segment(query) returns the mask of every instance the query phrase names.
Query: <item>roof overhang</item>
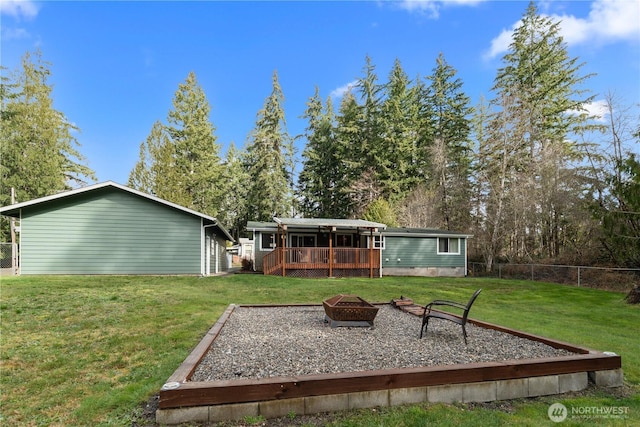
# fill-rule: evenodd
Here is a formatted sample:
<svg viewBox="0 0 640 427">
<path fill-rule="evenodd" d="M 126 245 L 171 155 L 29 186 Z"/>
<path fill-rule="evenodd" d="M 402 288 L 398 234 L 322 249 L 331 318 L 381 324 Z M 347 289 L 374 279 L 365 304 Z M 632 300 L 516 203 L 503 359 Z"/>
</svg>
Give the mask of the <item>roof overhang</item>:
<svg viewBox="0 0 640 427">
<path fill-rule="evenodd" d="M 274 221 L 277 226 L 287 229 L 291 228 L 315 230 L 322 229 L 333 231 L 342 230 L 351 230 L 356 231 L 365 229 L 376 232 L 386 229 L 386 225 L 381 223 L 357 219 L 342 219 L 312 218 L 281 218 L 273 217 Z"/>
<path fill-rule="evenodd" d="M 386 236 L 409 237 L 437 237 L 460 238 L 473 238 L 472 234 L 458 232 L 445 230 L 412 228 L 389 228 L 382 233 Z"/>
</svg>

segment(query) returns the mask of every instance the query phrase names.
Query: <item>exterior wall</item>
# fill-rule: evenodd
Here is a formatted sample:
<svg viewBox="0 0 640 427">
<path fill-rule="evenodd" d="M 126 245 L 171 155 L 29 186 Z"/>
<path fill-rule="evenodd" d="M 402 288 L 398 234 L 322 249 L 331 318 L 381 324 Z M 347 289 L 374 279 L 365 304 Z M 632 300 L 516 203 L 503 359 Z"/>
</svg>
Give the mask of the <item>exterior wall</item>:
<svg viewBox="0 0 640 427">
<path fill-rule="evenodd" d="M 411 237 L 385 236 L 385 247 L 382 253 L 382 274 L 389 276 L 464 276 L 466 268 L 465 239 L 460 238 L 460 254 L 438 254 L 437 249 L 438 238 L 434 237 Z"/>
<path fill-rule="evenodd" d="M 263 271 L 263 258 L 269 253 L 274 249 L 265 249 L 261 248 L 261 232 L 256 232 L 254 242 L 254 270 L 259 271 Z"/>
<path fill-rule="evenodd" d="M 201 274 L 201 219 L 119 190 L 107 188 L 74 196 L 23 210 L 21 225 L 21 274 Z"/>
</svg>

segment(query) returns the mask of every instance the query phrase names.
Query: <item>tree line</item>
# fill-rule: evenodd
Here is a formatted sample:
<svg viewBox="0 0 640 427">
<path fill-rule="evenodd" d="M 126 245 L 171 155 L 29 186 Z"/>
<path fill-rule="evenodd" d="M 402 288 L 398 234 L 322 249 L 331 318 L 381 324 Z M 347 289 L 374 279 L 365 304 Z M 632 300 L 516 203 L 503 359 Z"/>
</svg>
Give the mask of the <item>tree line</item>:
<svg viewBox="0 0 640 427">
<path fill-rule="evenodd" d="M 429 75 L 410 78 L 396 59 L 385 81 L 381 81 L 371 58 L 366 56 L 362 74 L 335 106 L 331 97 L 323 100 L 317 87 L 302 114 L 307 124 L 303 135 L 292 137 L 286 127 L 283 90 L 274 71 L 271 89 L 242 148 L 231 144 L 224 157 L 209 116 L 211 107 L 193 72 L 178 87 L 165 121 L 156 122 L 140 146 L 140 156 L 129 177 L 129 186 L 210 215 L 240 236 L 247 220 L 271 221 L 274 216 L 293 216 L 368 219 L 395 226 L 453 230 L 472 234 L 468 256 L 491 265 L 497 261 L 552 259 L 556 262 L 602 263 L 636 267 L 640 264 L 640 164 L 631 147 L 640 142 L 640 120 L 612 94 L 607 94 L 607 124 L 585 109 L 595 98 L 585 87 L 590 76 L 582 73 L 583 64 L 570 56 L 559 32 L 560 23 L 540 15 L 532 2 L 525 11 L 490 89 L 491 97 L 473 105 L 455 68 L 440 53 Z M 9 186 L 21 186 L 20 200 L 28 200 L 92 178 L 92 172 L 83 165 L 69 122 L 52 108 L 45 82 L 46 66 L 27 57 L 21 78 L 2 82 L 2 198 Z M 62 161 L 49 167 L 56 182 L 31 183 L 29 148 L 47 139 Z M 27 109 L 35 110 L 48 99 L 49 123 L 58 133 L 34 136 L 32 128 L 47 129 L 27 122 Z M 26 80 L 40 82 L 40 97 L 30 94 Z M 294 141 L 302 137 L 306 142 L 298 162 L 294 148 Z"/>
</svg>

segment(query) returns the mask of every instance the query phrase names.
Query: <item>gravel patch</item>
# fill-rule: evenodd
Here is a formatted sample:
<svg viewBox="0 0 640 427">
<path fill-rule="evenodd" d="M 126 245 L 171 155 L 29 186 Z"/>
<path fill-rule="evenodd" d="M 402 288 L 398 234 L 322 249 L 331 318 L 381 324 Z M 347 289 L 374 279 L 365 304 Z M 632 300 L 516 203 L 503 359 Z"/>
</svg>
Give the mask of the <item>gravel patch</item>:
<svg viewBox="0 0 640 427">
<path fill-rule="evenodd" d="M 324 321 L 323 307 L 236 307 L 208 352 L 196 369 L 190 381 L 210 381 L 294 376 L 458 364 L 563 356 L 573 354 L 568 351 L 551 347 L 545 344 L 467 323 L 468 345 L 464 344 L 460 325 L 432 318 L 425 338 L 419 339 L 421 319 L 385 304 L 378 312 L 373 327 L 330 327 Z"/>
</svg>

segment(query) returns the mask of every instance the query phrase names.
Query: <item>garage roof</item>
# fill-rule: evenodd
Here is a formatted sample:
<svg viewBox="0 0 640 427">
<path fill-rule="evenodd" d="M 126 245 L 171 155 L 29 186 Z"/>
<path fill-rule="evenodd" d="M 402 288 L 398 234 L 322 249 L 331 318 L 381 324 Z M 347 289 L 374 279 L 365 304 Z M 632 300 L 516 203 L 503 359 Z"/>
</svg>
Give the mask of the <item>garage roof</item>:
<svg viewBox="0 0 640 427">
<path fill-rule="evenodd" d="M 202 218 L 205 223 L 214 225 L 231 241 L 235 241 L 230 234 L 223 226 L 219 224 L 216 218 L 207 215 L 168 201 L 111 181 L 108 181 L 96 184 L 32 200 L 7 206 L 0 208 L 0 214 L 11 217 L 19 218 L 21 209 L 32 207 L 54 201 L 81 194 L 106 188 L 115 188 L 166 206 Z"/>
</svg>

